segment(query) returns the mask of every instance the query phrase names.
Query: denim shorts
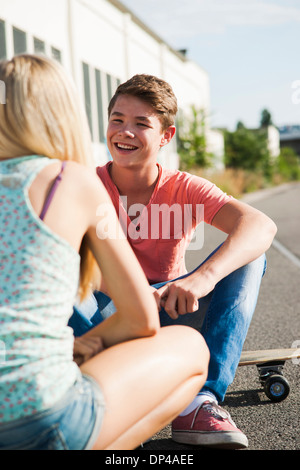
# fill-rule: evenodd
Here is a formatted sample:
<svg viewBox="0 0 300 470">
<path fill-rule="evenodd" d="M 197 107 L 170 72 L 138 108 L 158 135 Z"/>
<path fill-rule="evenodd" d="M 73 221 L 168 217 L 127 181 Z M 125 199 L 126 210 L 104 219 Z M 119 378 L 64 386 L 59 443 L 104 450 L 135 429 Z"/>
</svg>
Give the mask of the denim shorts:
<svg viewBox="0 0 300 470">
<path fill-rule="evenodd" d="M 92 448 L 99 434 L 103 419 L 105 408 L 103 396 L 100 387 L 91 377 L 80 374 L 77 380 L 60 401 L 49 409 L 32 416 L 24 418 L 0 425 L 0 450 L 88 450 Z"/>
</svg>

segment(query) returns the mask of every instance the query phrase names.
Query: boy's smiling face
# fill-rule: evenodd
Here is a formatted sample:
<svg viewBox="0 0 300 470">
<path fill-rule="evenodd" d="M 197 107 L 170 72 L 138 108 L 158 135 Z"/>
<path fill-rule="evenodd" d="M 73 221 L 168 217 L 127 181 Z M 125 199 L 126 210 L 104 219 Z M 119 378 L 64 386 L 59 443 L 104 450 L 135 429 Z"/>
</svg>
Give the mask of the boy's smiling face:
<svg viewBox="0 0 300 470">
<path fill-rule="evenodd" d="M 173 125 L 165 131 L 162 128 L 161 121 L 152 106 L 136 97 L 128 95 L 119 95 L 109 117 L 107 133 L 107 144 L 114 162 L 123 167 L 139 167 L 156 162 L 159 149 L 170 141 L 176 131 Z"/>
</svg>

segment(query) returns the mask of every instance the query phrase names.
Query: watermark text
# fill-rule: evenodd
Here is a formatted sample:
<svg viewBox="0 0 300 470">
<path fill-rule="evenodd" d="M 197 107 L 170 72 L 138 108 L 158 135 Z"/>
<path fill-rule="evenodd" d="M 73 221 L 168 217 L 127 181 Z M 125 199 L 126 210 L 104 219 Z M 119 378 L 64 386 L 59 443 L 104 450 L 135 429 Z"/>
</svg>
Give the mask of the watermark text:
<svg viewBox="0 0 300 470">
<path fill-rule="evenodd" d="M 180 243 L 184 238 L 188 244 L 187 250 L 198 250 L 202 248 L 204 243 L 204 224 L 199 223 L 204 221 L 204 204 L 181 204 L 175 203 L 171 205 L 165 203 L 146 206 L 142 204 L 132 204 L 127 211 L 127 198 L 123 196 L 120 201 L 118 210 L 119 218 L 116 218 L 115 209 L 111 204 L 105 203 L 98 205 L 96 216 L 100 218 L 96 230 L 99 239 L 122 239 L 127 238 L 133 241 L 140 240 L 169 240 L 173 244 Z"/>
<path fill-rule="evenodd" d="M 294 80 L 292 83 L 291 88 L 294 90 L 292 94 L 292 103 L 296 105 L 300 104 L 300 80 Z"/>
</svg>

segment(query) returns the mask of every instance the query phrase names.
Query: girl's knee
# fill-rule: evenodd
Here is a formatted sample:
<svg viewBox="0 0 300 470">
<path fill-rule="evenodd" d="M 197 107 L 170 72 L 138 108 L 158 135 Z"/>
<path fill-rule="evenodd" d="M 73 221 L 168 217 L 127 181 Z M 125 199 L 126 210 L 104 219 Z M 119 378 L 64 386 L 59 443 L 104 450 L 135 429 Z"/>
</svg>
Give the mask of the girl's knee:
<svg viewBox="0 0 300 470">
<path fill-rule="evenodd" d="M 208 366 L 210 355 L 208 347 L 205 340 L 201 334 L 195 329 L 191 327 L 187 326 L 177 325 L 172 326 L 161 329 L 168 331 L 172 334 L 174 334 L 174 344 L 173 346 L 176 354 L 180 356 L 185 358 L 186 364 L 194 365 L 195 368 L 199 367 L 200 374 L 201 373 L 206 370 Z"/>
</svg>

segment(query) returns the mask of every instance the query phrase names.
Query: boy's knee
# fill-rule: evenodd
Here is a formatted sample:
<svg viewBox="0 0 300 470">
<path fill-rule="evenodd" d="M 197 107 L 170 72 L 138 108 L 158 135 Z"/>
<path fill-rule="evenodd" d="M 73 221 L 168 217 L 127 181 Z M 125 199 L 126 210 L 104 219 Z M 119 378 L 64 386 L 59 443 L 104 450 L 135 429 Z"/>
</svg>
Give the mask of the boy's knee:
<svg viewBox="0 0 300 470">
<path fill-rule="evenodd" d="M 263 276 L 265 272 L 266 268 L 266 256 L 267 255 L 263 254 L 249 264 L 248 266 L 255 271 L 260 275 Z"/>
</svg>

